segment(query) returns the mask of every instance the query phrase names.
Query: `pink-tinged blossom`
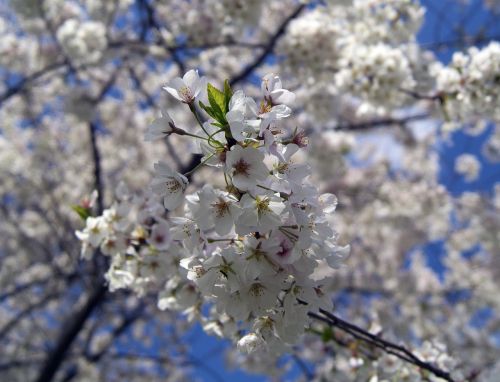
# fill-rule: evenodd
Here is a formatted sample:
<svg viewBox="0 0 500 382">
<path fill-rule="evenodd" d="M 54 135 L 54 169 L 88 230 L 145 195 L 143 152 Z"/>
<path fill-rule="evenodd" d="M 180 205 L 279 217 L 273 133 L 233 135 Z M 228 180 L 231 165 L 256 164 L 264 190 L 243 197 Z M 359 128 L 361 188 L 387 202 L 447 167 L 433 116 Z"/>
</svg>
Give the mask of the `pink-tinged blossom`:
<svg viewBox="0 0 500 382">
<path fill-rule="evenodd" d="M 232 177 L 232 181 L 234 186 L 244 191 L 252 189 L 256 187 L 259 181 L 263 181 L 269 176 L 269 171 L 263 162 L 264 160 L 264 154 L 258 149 L 250 147 L 242 147 L 236 144 L 226 155 L 226 167 L 228 172 Z"/>
</svg>

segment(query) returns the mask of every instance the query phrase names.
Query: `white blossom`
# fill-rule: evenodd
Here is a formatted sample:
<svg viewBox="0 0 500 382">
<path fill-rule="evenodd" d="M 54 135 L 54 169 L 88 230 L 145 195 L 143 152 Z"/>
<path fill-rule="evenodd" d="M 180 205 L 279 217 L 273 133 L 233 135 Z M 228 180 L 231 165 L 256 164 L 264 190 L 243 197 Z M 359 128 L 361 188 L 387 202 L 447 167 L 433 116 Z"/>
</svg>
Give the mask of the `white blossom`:
<svg viewBox="0 0 500 382">
<path fill-rule="evenodd" d="M 245 191 L 256 187 L 258 181 L 263 181 L 269 176 L 269 171 L 263 162 L 264 158 L 264 154 L 258 149 L 251 147 L 242 147 L 236 144 L 226 155 L 226 168 L 228 169 L 228 173 L 231 175 L 233 184 L 238 188 Z"/>
<path fill-rule="evenodd" d="M 465 180 L 469 182 L 476 180 L 479 176 L 479 170 L 480 172 L 481 165 L 477 158 L 471 154 L 462 154 L 456 158 L 455 165 L 455 171 L 460 174 L 464 176 Z"/>
<path fill-rule="evenodd" d="M 181 174 L 172 171 L 168 165 L 164 162 L 159 162 L 154 165 L 155 171 L 155 177 L 151 184 L 152 190 L 158 195 L 163 196 L 164 205 L 168 210 L 172 210 L 178 207 L 184 199 L 184 192 L 188 184 L 187 178 Z"/>
<path fill-rule="evenodd" d="M 206 81 L 204 77 L 199 78 L 198 72 L 194 70 L 190 70 L 181 78 L 177 77 L 168 83 L 164 88 L 167 92 L 180 101 L 191 105 L 200 94 Z"/>
<path fill-rule="evenodd" d="M 168 113 L 169 112 L 163 111 L 161 117 L 153 121 L 151 125 L 148 126 L 148 129 L 145 134 L 145 141 L 151 141 L 165 137 L 172 133 L 175 127 L 175 123 L 174 122 Z"/>
</svg>

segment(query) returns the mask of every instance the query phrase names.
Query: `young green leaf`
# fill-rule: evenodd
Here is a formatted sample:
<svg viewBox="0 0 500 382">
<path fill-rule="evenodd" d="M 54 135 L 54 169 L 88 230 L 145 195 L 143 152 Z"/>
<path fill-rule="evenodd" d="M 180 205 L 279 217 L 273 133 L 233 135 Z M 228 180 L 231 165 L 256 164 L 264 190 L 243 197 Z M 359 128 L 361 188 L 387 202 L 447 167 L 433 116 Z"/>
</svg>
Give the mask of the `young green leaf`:
<svg viewBox="0 0 500 382">
<path fill-rule="evenodd" d="M 202 101 L 199 101 L 199 105 L 207 114 L 213 118 L 213 112 L 211 108 L 203 103 Z"/>
<path fill-rule="evenodd" d="M 325 327 L 321 335 L 322 339 L 322 340 L 324 343 L 328 342 L 334 338 L 334 334 L 332 329 L 329 327 Z"/>
<path fill-rule="evenodd" d="M 226 116 L 227 110 L 225 103 L 225 94 L 221 91 L 209 83 L 207 86 L 207 92 L 212 114 L 211 115 L 216 121 L 223 125 L 227 124 Z"/>
<path fill-rule="evenodd" d="M 226 79 L 224 83 L 224 96 L 225 112 L 226 114 L 229 110 L 229 106 L 230 100 L 232 97 L 233 93 L 229 83 L 229 80 Z"/>
<path fill-rule="evenodd" d="M 227 111 L 224 104 L 225 100 L 225 94 L 221 91 L 209 83 L 207 85 L 207 89 L 208 97 L 210 104 L 213 109 L 216 105 L 223 113 Z"/>
<path fill-rule="evenodd" d="M 71 207 L 80 217 L 83 221 L 87 221 L 86 220 L 90 215 L 91 217 L 91 212 L 89 208 L 86 208 L 79 205 L 72 205 Z"/>
</svg>

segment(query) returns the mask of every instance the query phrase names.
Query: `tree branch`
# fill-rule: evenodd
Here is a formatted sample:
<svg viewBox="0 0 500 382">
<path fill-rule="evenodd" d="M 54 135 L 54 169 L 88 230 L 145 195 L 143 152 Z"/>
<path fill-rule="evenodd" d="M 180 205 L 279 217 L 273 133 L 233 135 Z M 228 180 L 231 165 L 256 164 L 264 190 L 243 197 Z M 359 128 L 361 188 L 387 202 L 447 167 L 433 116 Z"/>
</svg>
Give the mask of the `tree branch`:
<svg viewBox="0 0 500 382">
<path fill-rule="evenodd" d="M 271 37 L 268 43 L 264 48 L 262 52 L 253 62 L 243 69 L 241 73 L 238 74 L 230 80 L 231 87 L 232 86 L 242 81 L 248 77 L 254 70 L 262 64 L 270 53 L 272 53 L 280 37 L 284 34 L 289 23 L 299 15 L 305 7 L 305 4 L 302 4 L 295 9 L 281 24 L 274 34 Z"/>
<path fill-rule="evenodd" d="M 336 316 L 329 312 L 322 309 L 319 310 L 322 315 L 312 312 L 308 312 L 308 316 L 314 319 L 318 320 L 327 324 L 331 327 L 335 327 L 362 341 L 366 342 L 404 361 L 412 364 L 430 372 L 435 375 L 449 382 L 456 382 L 449 373 L 439 368 L 428 362 L 423 361 L 403 346 L 395 344 L 369 332 Z"/>
<path fill-rule="evenodd" d="M 177 66 L 180 72 L 183 73 L 186 71 L 184 63 L 178 55 L 175 49 L 166 42 L 162 36 L 162 28 L 156 19 L 155 14 L 154 8 L 149 4 L 147 0 L 140 0 L 139 2 L 146 12 L 147 20 L 148 25 L 154 28 L 158 33 L 159 38 L 164 47 L 171 55 L 172 60 Z"/>
<path fill-rule="evenodd" d="M 101 276 L 97 280 L 98 285 L 90 295 L 85 305 L 78 311 L 74 315 L 68 325 L 62 331 L 53 350 L 49 354 L 41 369 L 40 373 L 36 381 L 39 382 L 49 382 L 54 377 L 64 360 L 69 349 L 88 319 L 92 313 L 104 300 L 107 290 L 107 288 Z M 94 164 L 94 184 L 98 193 L 97 202 L 98 215 L 102 214 L 104 209 L 103 194 L 103 189 L 101 173 L 101 162 L 100 153 L 97 144 L 96 132 L 97 126 L 91 122 L 89 126 L 91 142 L 92 156 Z"/>
<path fill-rule="evenodd" d="M 104 209 L 103 194 L 103 186 L 101 177 L 100 152 L 97 145 L 96 133 L 97 127 L 92 121 L 89 125 L 89 128 L 91 143 L 92 156 L 94 164 L 94 187 L 97 191 L 97 214 L 101 215 Z"/>
<path fill-rule="evenodd" d="M 422 113 L 408 116 L 400 118 L 395 118 L 391 117 L 382 119 L 371 120 L 366 122 L 354 123 L 348 123 L 340 124 L 333 129 L 335 130 L 356 131 L 369 129 L 376 127 L 381 127 L 393 125 L 403 125 L 409 122 L 427 119 L 429 118 L 429 114 Z"/>
<path fill-rule="evenodd" d="M 0 106 L 7 100 L 13 96 L 24 90 L 25 87 L 29 85 L 34 81 L 46 74 L 50 72 L 58 69 L 68 64 L 65 60 L 61 62 L 56 62 L 49 65 L 48 66 L 25 77 L 21 80 L 16 85 L 9 88 L 2 94 L 0 96 Z"/>
<path fill-rule="evenodd" d="M 68 324 L 64 329 L 58 339 L 55 347 L 49 354 L 35 382 L 50 382 L 53 378 L 64 360 L 65 356 L 71 345 L 96 307 L 103 301 L 107 291 L 107 286 L 102 282 L 92 293 L 89 297 L 86 303 L 71 319 Z"/>
</svg>

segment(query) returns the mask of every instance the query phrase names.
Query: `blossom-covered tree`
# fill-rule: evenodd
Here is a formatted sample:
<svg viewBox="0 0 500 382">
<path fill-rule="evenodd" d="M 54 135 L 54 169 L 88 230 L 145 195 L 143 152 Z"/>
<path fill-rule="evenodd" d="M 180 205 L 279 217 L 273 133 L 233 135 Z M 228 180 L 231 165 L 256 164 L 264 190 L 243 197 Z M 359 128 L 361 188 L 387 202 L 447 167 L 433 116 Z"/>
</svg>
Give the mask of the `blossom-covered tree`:
<svg viewBox="0 0 500 382">
<path fill-rule="evenodd" d="M 1 239 L 0 250 L 0 377 L 6 381 L 175 381 L 196 379 L 199 368 L 216 381 L 223 378 L 193 348 L 193 326 L 232 344 L 225 355 L 228 365 L 277 379 L 328 381 L 496 381 L 500 372 L 499 324 L 500 229 L 500 56 L 499 5 L 497 1 L 351 0 L 334 1 L 148 0 L 11 0 L 0 3 L 0 107 Z"/>
</svg>

